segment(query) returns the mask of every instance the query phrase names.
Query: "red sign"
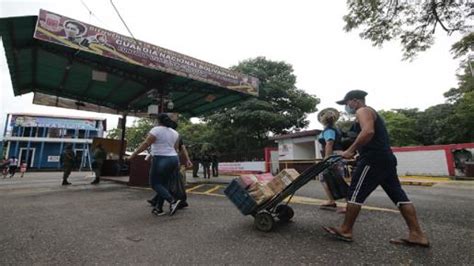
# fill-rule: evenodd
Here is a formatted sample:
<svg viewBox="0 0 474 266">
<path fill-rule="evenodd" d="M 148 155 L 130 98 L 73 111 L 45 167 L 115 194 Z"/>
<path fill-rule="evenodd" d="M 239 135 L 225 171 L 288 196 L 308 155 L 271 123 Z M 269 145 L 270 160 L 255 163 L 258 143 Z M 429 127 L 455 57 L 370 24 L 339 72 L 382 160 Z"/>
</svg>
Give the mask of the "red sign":
<svg viewBox="0 0 474 266">
<path fill-rule="evenodd" d="M 173 74 L 207 83 L 252 95 L 258 95 L 258 90 L 259 80 L 253 77 L 226 69 L 188 56 L 144 42 L 63 16 L 41 9 L 33 38 L 58 44 L 112 58 Z"/>
</svg>

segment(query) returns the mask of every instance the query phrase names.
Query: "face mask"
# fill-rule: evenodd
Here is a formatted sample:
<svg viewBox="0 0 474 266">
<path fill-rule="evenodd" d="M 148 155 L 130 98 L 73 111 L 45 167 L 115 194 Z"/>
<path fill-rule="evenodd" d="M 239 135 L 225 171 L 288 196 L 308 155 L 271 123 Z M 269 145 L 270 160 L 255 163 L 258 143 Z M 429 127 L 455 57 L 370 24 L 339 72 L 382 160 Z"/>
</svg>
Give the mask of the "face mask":
<svg viewBox="0 0 474 266">
<path fill-rule="evenodd" d="M 355 114 L 356 112 L 355 108 L 353 108 L 346 104 L 345 107 L 345 111 L 349 114 Z"/>
</svg>

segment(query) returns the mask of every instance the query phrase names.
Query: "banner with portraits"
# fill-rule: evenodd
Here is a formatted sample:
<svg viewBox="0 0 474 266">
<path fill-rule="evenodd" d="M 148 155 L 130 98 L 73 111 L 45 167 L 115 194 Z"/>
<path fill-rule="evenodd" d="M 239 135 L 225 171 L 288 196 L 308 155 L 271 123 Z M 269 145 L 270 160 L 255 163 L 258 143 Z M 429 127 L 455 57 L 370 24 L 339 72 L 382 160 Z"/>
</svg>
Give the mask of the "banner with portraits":
<svg viewBox="0 0 474 266">
<path fill-rule="evenodd" d="M 88 24 L 54 13 L 41 9 L 34 34 L 34 38 L 45 41 L 62 45 L 107 57 L 154 69 L 179 76 L 204 82 L 221 87 L 251 95 L 258 95 L 259 80 L 257 78 L 233 71 L 160 47 L 144 42 Z"/>
</svg>

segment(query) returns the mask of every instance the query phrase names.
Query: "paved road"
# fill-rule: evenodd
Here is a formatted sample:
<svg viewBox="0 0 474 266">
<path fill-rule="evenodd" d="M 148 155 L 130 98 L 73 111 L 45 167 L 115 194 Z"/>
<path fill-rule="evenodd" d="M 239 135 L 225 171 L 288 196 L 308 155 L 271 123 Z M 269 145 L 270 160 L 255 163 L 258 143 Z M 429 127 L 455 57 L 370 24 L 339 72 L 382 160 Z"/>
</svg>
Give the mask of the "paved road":
<svg viewBox="0 0 474 266">
<path fill-rule="evenodd" d="M 296 202 L 293 206 L 295 213 L 294 222 L 287 224 L 280 224 L 270 233 L 259 232 L 253 228 L 253 218 L 240 215 L 236 208 L 222 195 L 223 188 L 216 185 L 192 186 L 188 196 L 190 207 L 178 212 L 175 216 L 153 217 L 145 201 L 152 194 L 151 190 L 132 188 L 106 181 L 98 186 L 89 185 L 82 173 L 74 173 L 72 186 L 60 187 L 60 173 L 44 173 L 36 175 L 28 175 L 23 179 L 0 179 L 0 265 L 13 264 L 164 264 L 285 264 L 289 263 L 324 264 L 472 264 L 474 260 L 474 233 L 473 220 L 474 186 L 445 185 L 430 187 L 405 187 L 416 205 L 423 225 L 432 241 L 432 248 L 428 249 L 394 246 L 387 242 L 392 237 L 402 236 L 405 232 L 403 221 L 383 192 L 377 190 L 367 203 L 371 208 L 363 211 L 355 229 L 355 242 L 348 244 L 331 239 L 320 229 L 320 225 L 333 225 L 341 222 L 342 216 L 333 212 L 319 210 L 317 206 L 324 197 L 318 182 L 312 182 L 298 192 Z"/>
</svg>

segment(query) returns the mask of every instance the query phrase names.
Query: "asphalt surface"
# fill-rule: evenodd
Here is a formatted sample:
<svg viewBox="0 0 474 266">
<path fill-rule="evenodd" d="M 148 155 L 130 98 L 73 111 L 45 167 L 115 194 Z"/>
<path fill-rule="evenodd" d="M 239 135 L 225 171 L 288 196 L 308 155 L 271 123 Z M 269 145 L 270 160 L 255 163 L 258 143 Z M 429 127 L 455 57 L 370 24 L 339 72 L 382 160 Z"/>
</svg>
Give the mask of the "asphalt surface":
<svg viewBox="0 0 474 266">
<path fill-rule="evenodd" d="M 252 216 L 243 216 L 222 193 L 225 186 L 208 184 L 195 188 L 196 184 L 189 188 L 189 208 L 179 211 L 173 216 L 156 217 L 150 214 L 151 209 L 145 201 L 153 195 L 152 190 L 133 188 L 111 182 L 104 182 L 99 185 L 89 185 L 90 179 L 84 179 L 84 173 L 74 173 L 71 179 L 72 186 L 60 186 L 60 173 L 44 173 L 36 175 L 27 175 L 22 179 L 0 179 L 0 265 L 39 264 L 43 265 L 86 264 L 175 264 L 179 265 L 198 264 L 328 264 L 404 264 L 465 265 L 474 263 L 474 185 L 438 185 L 431 187 L 404 187 L 417 208 L 420 220 L 430 239 L 432 247 L 427 249 L 392 245 L 388 242 L 390 238 L 404 236 L 406 232 L 405 224 L 393 205 L 381 190 L 376 190 L 367 202 L 367 206 L 376 208 L 363 210 L 356 224 L 353 243 L 345 243 L 333 239 L 321 230 L 321 225 L 338 225 L 342 220 L 343 216 L 334 212 L 319 210 L 318 202 L 325 197 L 318 182 L 312 182 L 298 191 L 296 203 L 292 205 L 296 215 L 289 224 L 278 224 L 272 232 L 266 233 L 255 230 Z M 316 201 L 303 201 L 312 198 Z"/>
</svg>

